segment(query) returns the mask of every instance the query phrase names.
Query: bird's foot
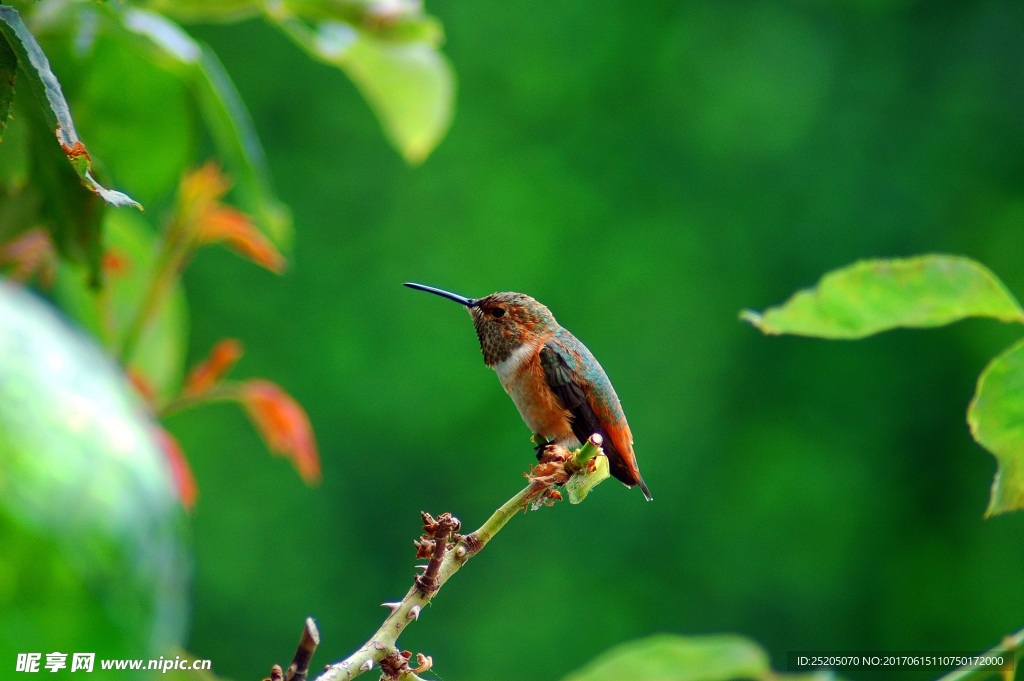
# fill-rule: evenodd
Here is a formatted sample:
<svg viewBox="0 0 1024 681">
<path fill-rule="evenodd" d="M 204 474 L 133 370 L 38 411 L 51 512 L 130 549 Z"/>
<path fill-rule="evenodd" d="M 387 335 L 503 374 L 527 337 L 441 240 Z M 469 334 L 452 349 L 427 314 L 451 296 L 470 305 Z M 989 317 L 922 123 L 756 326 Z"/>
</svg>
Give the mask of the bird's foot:
<svg viewBox="0 0 1024 681">
<path fill-rule="evenodd" d="M 542 485 L 546 490 L 542 496 L 544 499 L 553 501 L 562 498 L 556 489 L 563 486 L 573 474 L 566 467 L 566 462 L 572 458 L 573 453 L 565 447 L 552 443 L 547 443 L 542 450 L 538 445 L 538 457 L 539 463 L 531 468 L 527 476 L 531 483 Z M 532 507 L 538 506 L 535 501 Z"/>
<path fill-rule="evenodd" d="M 541 435 L 537 434 L 532 439 L 535 444 L 535 452 L 537 460 L 542 461 L 545 455 L 545 451 L 550 445 L 554 444 L 553 441 L 549 441 Z"/>
<path fill-rule="evenodd" d="M 546 442 L 543 444 L 539 444 L 535 446 L 534 450 L 537 454 L 537 461 L 544 461 L 544 459 L 547 455 L 548 449 L 554 442 Z"/>
</svg>

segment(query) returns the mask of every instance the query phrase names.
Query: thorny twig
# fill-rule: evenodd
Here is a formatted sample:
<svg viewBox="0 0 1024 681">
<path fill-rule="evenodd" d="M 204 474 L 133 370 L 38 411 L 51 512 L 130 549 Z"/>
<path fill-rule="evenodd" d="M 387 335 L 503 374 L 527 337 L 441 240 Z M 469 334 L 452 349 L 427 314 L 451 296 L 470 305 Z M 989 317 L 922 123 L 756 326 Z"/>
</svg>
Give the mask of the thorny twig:
<svg viewBox="0 0 1024 681">
<path fill-rule="evenodd" d="M 416 668 L 408 666 L 413 654 L 396 648 L 397 639 L 408 624 L 419 617 L 423 609 L 450 578 L 521 510 L 547 505 L 562 497 L 555 487 L 562 485 L 574 475 L 587 476 L 594 474 L 588 461 L 601 451 L 602 440 L 596 433 L 581 449 L 571 453 L 560 447 L 549 447 L 544 458 L 527 476 L 531 482 L 493 513 L 485 523 L 469 535 L 459 535 L 460 521 L 446 512 L 436 518 L 423 512 L 424 534 L 415 542 L 418 559 L 429 559 L 423 574 L 415 577 L 413 585 L 401 601 L 381 604 L 390 611 L 382 625 L 366 643 L 346 659 L 328 667 L 315 681 L 349 681 L 378 665 L 386 681 L 414 681 L 434 664 L 429 656 L 418 654 Z"/>
</svg>

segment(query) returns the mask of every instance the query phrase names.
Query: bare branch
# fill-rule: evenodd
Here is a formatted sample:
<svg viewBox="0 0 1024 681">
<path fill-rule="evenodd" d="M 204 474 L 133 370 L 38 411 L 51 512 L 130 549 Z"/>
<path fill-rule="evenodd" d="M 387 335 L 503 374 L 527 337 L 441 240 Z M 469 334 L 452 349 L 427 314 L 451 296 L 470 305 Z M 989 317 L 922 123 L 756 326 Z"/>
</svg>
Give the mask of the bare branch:
<svg viewBox="0 0 1024 681">
<path fill-rule="evenodd" d="M 284 681 L 306 681 L 310 662 L 313 655 L 320 641 L 319 633 L 313 618 L 307 618 L 300 642 L 294 656 L 293 661 L 284 677 Z"/>
<path fill-rule="evenodd" d="M 415 542 L 418 559 L 429 559 L 423 575 L 414 577 L 414 584 L 401 601 L 381 604 L 389 610 L 389 614 L 375 634 L 361 647 L 347 658 L 328 667 L 315 681 L 350 681 L 376 666 L 380 667 L 383 679 L 390 681 L 414 681 L 420 678 L 417 674 L 429 670 L 434 662 L 429 656 L 418 654 L 416 669 L 407 664 L 412 655 L 397 648 L 397 640 L 406 626 L 419 618 L 425 607 L 448 580 L 473 556 L 480 551 L 518 511 L 552 503 L 562 497 L 557 488 L 571 478 L 604 474 L 598 481 L 607 477 L 607 467 L 602 470 L 586 464 L 600 451 L 600 436 L 594 436 L 577 452 L 554 453 L 528 474 L 531 483 L 498 508 L 483 525 L 469 535 L 459 535 L 460 522 L 447 512 L 436 518 L 423 512 L 424 534 Z"/>
</svg>

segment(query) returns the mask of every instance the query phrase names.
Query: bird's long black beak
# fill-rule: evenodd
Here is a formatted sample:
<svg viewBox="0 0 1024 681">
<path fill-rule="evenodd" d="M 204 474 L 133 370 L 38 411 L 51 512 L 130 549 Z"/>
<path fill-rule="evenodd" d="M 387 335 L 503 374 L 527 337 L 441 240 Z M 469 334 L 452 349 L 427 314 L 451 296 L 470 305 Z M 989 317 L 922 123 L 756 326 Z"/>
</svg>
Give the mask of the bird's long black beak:
<svg viewBox="0 0 1024 681">
<path fill-rule="evenodd" d="M 459 303 L 467 307 L 476 307 L 479 301 L 469 298 L 447 291 L 433 287 L 416 283 L 407 282 L 403 284 L 410 288 L 434 294 Z"/>
</svg>

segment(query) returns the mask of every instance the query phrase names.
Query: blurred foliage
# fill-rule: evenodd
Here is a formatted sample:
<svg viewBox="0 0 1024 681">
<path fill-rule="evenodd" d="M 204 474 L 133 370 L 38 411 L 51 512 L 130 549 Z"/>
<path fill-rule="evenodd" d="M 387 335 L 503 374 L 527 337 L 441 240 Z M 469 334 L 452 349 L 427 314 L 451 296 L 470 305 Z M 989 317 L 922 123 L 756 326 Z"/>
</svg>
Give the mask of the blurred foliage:
<svg viewBox="0 0 1024 681">
<path fill-rule="evenodd" d="M 106 259 L 105 291 L 102 297 L 96 295 L 86 284 L 87 279 L 79 266 L 67 265 L 59 269 L 54 295 L 60 306 L 94 335 L 114 347 L 119 347 L 131 318 L 139 309 L 157 258 L 157 240 L 137 214 L 125 211 L 111 212 L 105 221 Z M 180 390 L 188 333 L 188 311 L 183 289 L 177 283 L 160 307 L 153 322 L 149 324 L 129 362 L 139 376 L 143 376 L 156 396 L 166 399 Z"/>
<path fill-rule="evenodd" d="M 846 262 L 927 252 L 959 252 L 999 272 L 1011 292 L 1024 290 L 1018 254 L 1024 213 L 1024 84 L 1020 2 L 896 0 L 646 3 L 430 3 L 446 32 L 445 57 L 437 51 L 438 23 L 412 2 L 273 3 L 253 2 L 39 3 L 17 2 L 57 74 L 99 179 L 145 204 L 145 215 L 97 208 L 113 248 L 117 221 L 145 221 L 152 244 L 179 207 L 178 179 L 213 156 L 235 184 L 224 199 L 242 210 L 294 264 L 281 279 L 212 248 L 188 260 L 188 365 L 200 365 L 225 336 L 246 340 L 245 371 L 279 380 L 307 409 L 323 455 L 323 487 L 310 491 L 281 464 L 251 465 L 262 445 L 242 415 L 219 409 L 177 411 L 165 421 L 188 455 L 201 491 L 193 516 L 196 569 L 188 650 L 228 678 L 259 678 L 292 650 L 303 617 L 316 615 L 325 639 L 316 660 L 340 658 L 360 643 L 411 579 L 418 510 L 451 510 L 472 526 L 517 488 L 532 454 L 525 426 L 480 359 L 469 320 L 424 304 L 397 284 L 416 279 L 475 295 L 519 289 L 540 299 L 600 357 L 626 407 L 645 477 L 660 494 L 651 505 L 607 483 L 576 508 L 565 504 L 513 524 L 403 637 L 403 646 L 431 654 L 439 679 L 557 679 L 621 642 L 663 631 L 692 636 L 734 630 L 760 642 L 776 669 L 792 649 L 981 650 L 1020 625 L 1024 579 L 1020 513 L 981 522 L 994 466 L 963 427 L 963 411 L 985 363 L 1018 337 L 1013 328 L 983 324 L 883 335 L 850 346 L 789 337 L 769 342 L 735 320 L 735 309 L 767 305 Z M 64 164 L 80 186 L 59 145 L 31 146 L 31 101 L 16 84 L 14 110 L 0 146 L 0 230 L 30 226 L 61 208 L 40 204 L 69 178 L 45 178 L 36 169 Z M 458 66 L 460 109 L 447 140 L 415 171 L 381 144 L 380 127 L 405 159 L 421 159 L 450 121 L 448 58 Z M 15 251 L 34 255 L 40 283 L 48 260 L 34 238 Z M 423 87 L 416 106 L 390 98 Z M 423 118 L 413 127 L 400 118 L 411 110 Z M 61 301 L 69 265 L 57 275 Z M 418 88 L 393 88 L 404 77 Z"/>
<path fill-rule="evenodd" d="M 186 570 L 182 547 L 160 526 L 132 533 L 118 526 L 163 522 L 167 503 L 137 482 L 130 492 L 108 458 L 130 469 L 151 466 L 162 476 L 167 499 L 191 509 L 199 492 L 185 454 L 175 438 L 158 424 L 129 425 L 123 407 L 100 409 L 113 399 L 136 401 L 133 417 L 164 415 L 211 402 L 238 402 L 272 452 L 288 457 L 308 484 L 320 481 L 320 463 L 311 424 L 303 407 L 277 384 L 264 379 L 226 380 L 243 351 L 241 343 L 227 338 L 185 376 L 188 313 L 180 274 L 204 245 L 220 244 L 278 275 L 286 268 L 282 248 L 290 243 L 290 216 L 271 191 L 263 152 L 239 93 L 213 53 L 167 17 L 136 6 L 61 1 L 39 4 L 0 5 L 0 181 L 0 264 L 15 281 L 35 281 L 122 363 L 117 385 L 88 384 L 80 378 L 91 361 L 110 374 L 110 361 L 72 335 L 49 342 L 46 311 L 21 313 L 18 300 L 10 303 L 0 338 L 8 375 L 0 384 L 9 390 L 0 424 L 0 482 L 9 485 L 8 513 L 26 513 L 31 536 L 16 522 L 0 527 L 12 554 L 0 572 L 4 628 L 14 630 L 4 657 L 46 646 L 96 652 L 99 658 L 158 656 L 183 643 Z M 335 33 L 345 27 L 363 47 L 334 44 L 331 53 L 367 92 L 397 147 L 409 160 L 422 161 L 447 129 L 453 93 L 447 63 L 436 53 L 441 29 L 417 4 L 353 3 L 356 13 L 336 16 L 347 4 L 274 4 L 271 21 L 294 36 L 306 22 L 330 21 Z M 128 195 L 102 187 L 93 175 L 102 171 L 120 177 L 157 210 L 158 231 L 148 217 L 105 209 L 142 206 Z M 41 499 L 64 496 L 88 508 L 72 523 L 66 513 L 35 518 Z M 74 93 L 75 109 L 110 165 L 100 166 L 78 136 L 65 90 Z M 413 81 L 424 75 L 444 81 L 441 89 L 403 85 L 409 55 L 415 63 Z M 212 149 L 235 171 L 234 184 L 214 162 L 189 171 Z M 150 507 L 121 508 L 128 493 L 148 492 Z M 238 6 L 206 6 L 203 11 L 237 19 Z M 32 565 L 42 566 L 44 585 L 28 585 Z M 252 216 L 225 202 L 233 183 L 237 200 Z M 50 382 L 40 382 L 39 370 L 51 363 Z M 51 56 L 65 77 L 62 84 L 51 67 Z M 209 150 L 198 144 L 200 132 L 207 134 Z M 17 297 L 6 283 L 0 293 Z M 107 581 L 124 587 L 116 594 Z"/>
<path fill-rule="evenodd" d="M 35 96 L 47 130 L 53 132 L 66 158 L 86 188 L 102 197 L 104 201 L 115 206 L 139 206 L 133 199 L 119 192 L 109 190 L 98 184 L 92 175 L 91 160 L 76 132 L 68 107 L 59 83 L 50 69 L 46 55 L 15 9 L 7 6 L 0 6 L 0 29 L 7 46 L 3 56 L 5 62 L 3 70 L 6 74 L 8 90 L 3 103 L 5 109 L 2 114 L 5 119 L 9 117 L 13 106 L 13 89 L 16 73 L 19 68 L 29 89 Z"/>
<path fill-rule="evenodd" d="M 0 32 L 5 40 L 0 55 L 0 121 L 7 122 L 14 104 L 13 92 L 27 88 L 37 102 L 21 106 L 28 124 L 7 132 L 16 151 L 28 147 L 30 174 L 13 162 L 0 177 L 6 187 L 5 202 L 25 205 L 21 222 L 3 227 L 7 237 L 40 223 L 50 227 L 64 253 L 90 264 L 93 287 L 99 284 L 102 207 L 88 200 L 91 191 L 113 206 L 140 205 L 124 193 L 107 189 L 94 180 L 93 157 L 78 136 L 61 84 L 50 68 L 50 59 L 72 60 L 63 66 L 73 77 L 64 81 L 95 106 L 82 107 L 97 129 L 96 146 L 109 161 L 109 170 L 137 188 L 144 202 L 158 199 L 195 159 L 195 128 L 198 117 L 238 184 L 238 201 L 279 244 L 288 243 L 290 219 L 285 208 L 273 196 L 260 143 L 253 131 L 248 112 L 215 54 L 183 30 L 172 18 L 232 21 L 261 14 L 317 57 L 340 67 L 358 84 L 379 115 L 387 135 L 410 162 L 421 162 L 434 149 L 450 124 L 454 86 L 450 68 L 438 49 L 443 36 L 438 22 L 424 14 L 419 3 L 352 0 L 309 2 L 149 3 L 167 12 L 168 16 L 122 3 L 103 4 L 60 0 L 44 4 L 14 3 L 27 12 L 32 31 L 15 7 L 0 6 Z M 87 193 L 74 192 L 66 169 L 52 161 L 57 154 L 48 138 L 55 131 L 58 145 Z M 134 153 L 117 153 L 129 143 Z"/>
<path fill-rule="evenodd" d="M 0 659 L 12 664 L 18 653 L 95 652 L 98 657 L 156 657 L 181 640 L 186 626 L 188 562 L 184 537 L 184 519 L 164 457 L 150 435 L 153 425 L 129 390 L 122 375 L 91 341 L 66 325 L 45 303 L 8 283 L 0 282 L 0 438 L 0 537 L 4 546 L 0 564 Z"/>
</svg>

